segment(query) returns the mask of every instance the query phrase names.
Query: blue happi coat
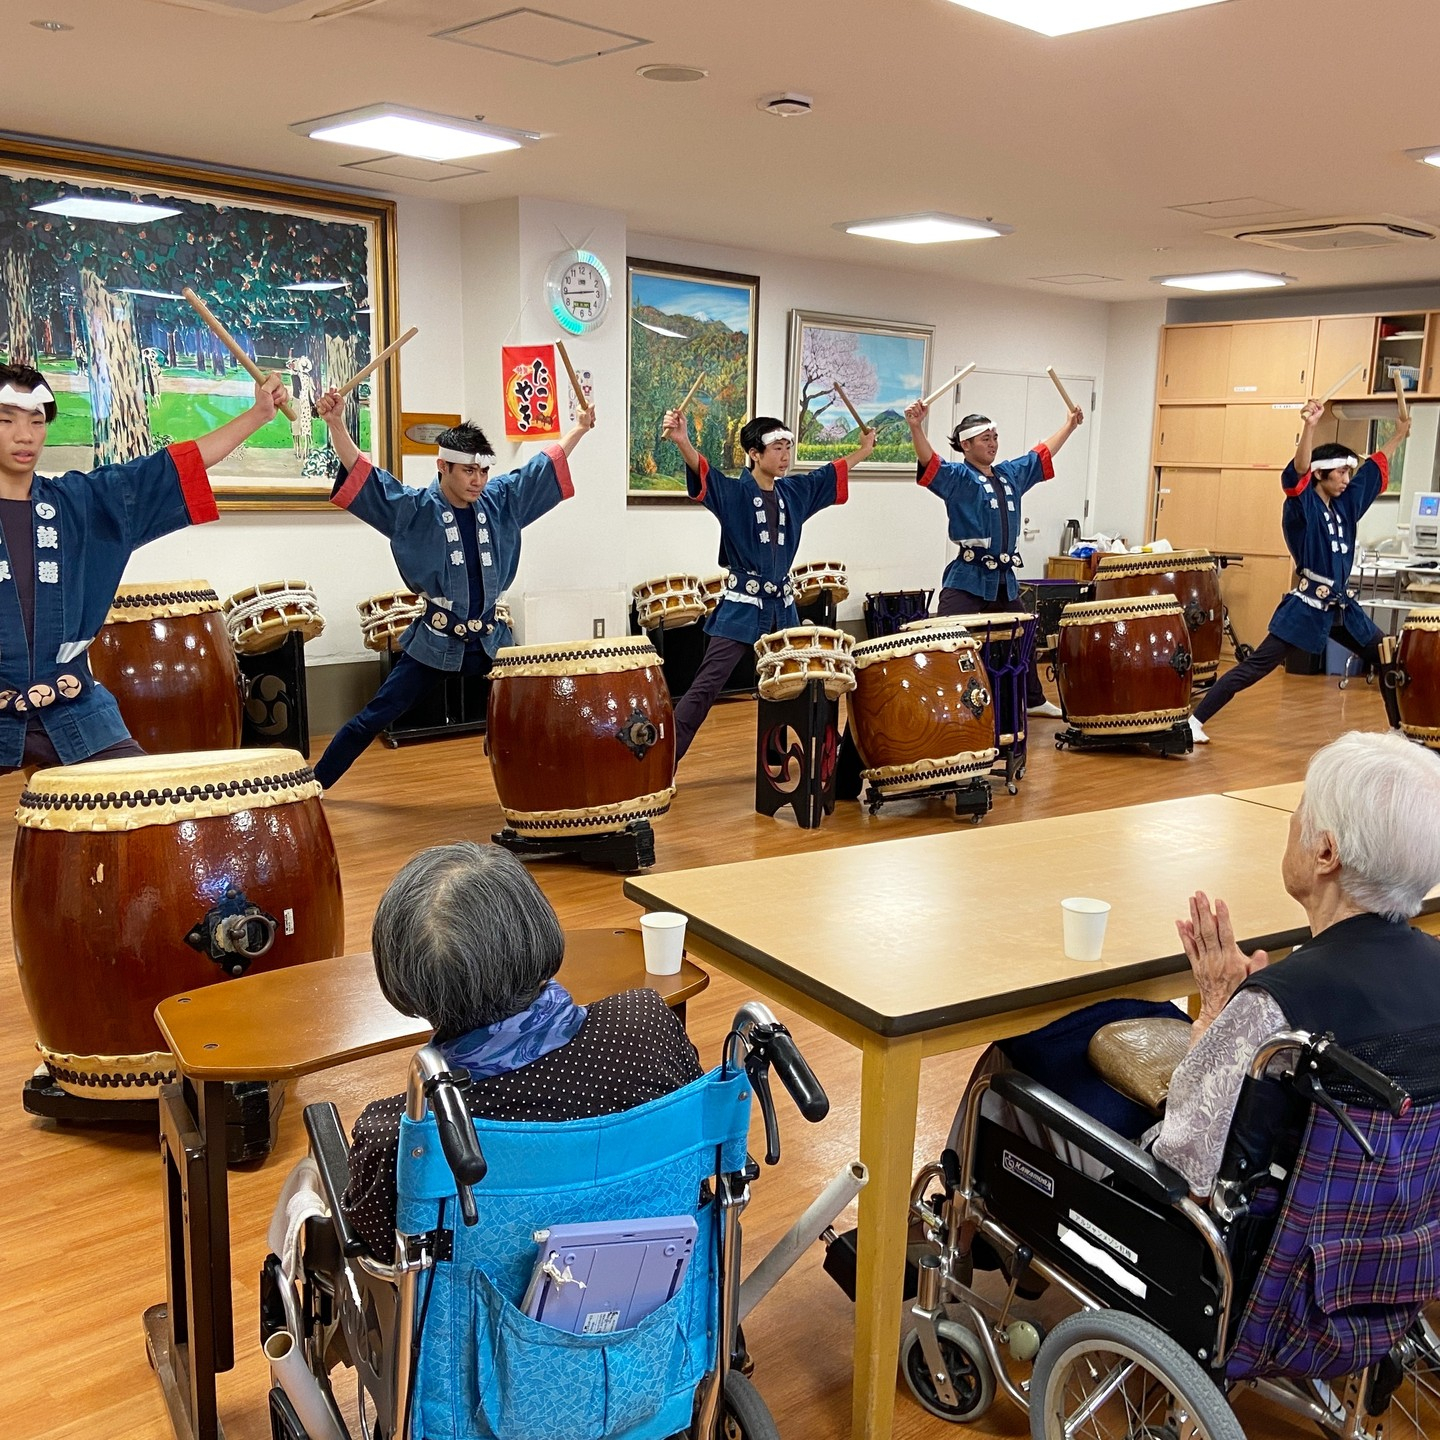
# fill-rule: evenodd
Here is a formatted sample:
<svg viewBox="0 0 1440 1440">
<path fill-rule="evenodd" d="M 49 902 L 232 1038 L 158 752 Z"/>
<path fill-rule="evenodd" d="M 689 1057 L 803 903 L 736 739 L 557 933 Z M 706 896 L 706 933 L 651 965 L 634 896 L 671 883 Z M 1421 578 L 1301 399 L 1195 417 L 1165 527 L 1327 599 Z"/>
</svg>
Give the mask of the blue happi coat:
<svg viewBox="0 0 1440 1440">
<path fill-rule="evenodd" d="M 1050 449 L 1042 443 L 1020 458 L 996 462 L 992 468 L 999 481 L 1005 504 L 1003 510 L 989 478 L 965 461 L 942 462 L 937 454 L 918 470 L 917 481 L 946 504 L 949 539 L 961 548 L 944 572 L 942 584 L 992 602 L 1002 590 L 1006 599 L 1015 599 L 1019 591 L 1015 573 L 1024 564 L 1018 551 L 1021 517 L 1018 501 L 1030 488 L 1055 475 Z"/>
<path fill-rule="evenodd" d="M 9 559 L 0 540 L 0 768 L 20 766 L 28 721 L 38 715 L 61 760 L 72 765 L 129 737 L 115 698 L 92 678 L 86 651 L 104 624 L 130 556 L 140 546 L 187 525 L 218 519 L 218 510 L 198 447 L 186 441 L 150 456 L 88 472 L 72 471 L 55 478 L 35 474 L 31 489 L 35 582 L 33 654 L 26 631 Z"/>
<path fill-rule="evenodd" d="M 462 667 L 467 644 L 478 640 L 492 659 L 501 647 L 514 643 L 510 627 L 495 619 L 494 606 L 516 575 L 520 558 L 522 529 L 574 493 L 564 448 L 551 444 L 517 470 L 489 478 L 474 506 L 456 508 L 441 492 L 438 478 L 425 489 L 408 486 L 362 457 L 351 471 L 341 473 L 331 497 L 332 503 L 351 512 L 388 537 L 395 563 L 408 588 L 426 601 L 426 611 L 401 636 L 400 647 L 417 660 L 440 670 L 457 671 Z M 480 616 L 471 623 L 470 580 L 459 525 L 475 524 L 484 593 Z"/>
<path fill-rule="evenodd" d="M 702 455 L 698 471 L 687 470 L 687 493 L 715 514 L 722 528 L 718 562 L 727 567 L 726 589 L 704 628 L 709 634 L 751 645 L 762 636 L 799 624 L 790 576 L 805 520 L 822 509 L 847 502 L 849 469 L 845 461 L 830 462 L 809 472 L 778 477 L 774 487 L 778 508 L 778 527 L 773 537 L 767 524 L 762 490 L 748 469 L 735 478 L 712 468 Z"/>
<path fill-rule="evenodd" d="M 1336 617 L 1360 646 L 1376 642 L 1382 633 L 1346 589 L 1355 557 L 1358 522 L 1389 483 L 1388 457 L 1378 452 L 1362 464 L 1343 493 L 1327 505 L 1312 483 L 1312 473 L 1297 474 L 1292 460 L 1280 477 L 1286 498 L 1282 509 L 1282 531 L 1297 572 L 1296 586 L 1282 599 L 1269 624 L 1269 632 L 1289 644 L 1315 654 L 1323 652 Z"/>
</svg>

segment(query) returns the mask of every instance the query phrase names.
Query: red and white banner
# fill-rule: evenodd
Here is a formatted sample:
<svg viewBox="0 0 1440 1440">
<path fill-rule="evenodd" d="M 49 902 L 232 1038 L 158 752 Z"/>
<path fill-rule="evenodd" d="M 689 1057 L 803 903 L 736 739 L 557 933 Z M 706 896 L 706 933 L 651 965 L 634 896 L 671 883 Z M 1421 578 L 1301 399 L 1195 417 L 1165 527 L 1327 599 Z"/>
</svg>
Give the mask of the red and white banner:
<svg viewBox="0 0 1440 1440">
<path fill-rule="evenodd" d="M 507 440 L 515 441 L 555 439 L 560 435 L 556 378 L 556 358 L 553 344 L 502 346 L 502 372 L 504 391 L 505 432 Z"/>
</svg>

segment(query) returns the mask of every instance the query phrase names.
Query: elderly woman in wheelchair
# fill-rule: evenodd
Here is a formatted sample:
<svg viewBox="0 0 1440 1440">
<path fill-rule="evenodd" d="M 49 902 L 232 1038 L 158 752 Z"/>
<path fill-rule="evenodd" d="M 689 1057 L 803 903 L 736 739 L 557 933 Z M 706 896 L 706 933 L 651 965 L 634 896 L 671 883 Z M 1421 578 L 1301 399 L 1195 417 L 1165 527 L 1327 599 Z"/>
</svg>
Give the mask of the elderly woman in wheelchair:
<svg viewBox="0 0 1440 1440">
<path fill-rule="evenodd" d="M 1236 949 L 1225 906 L 1197 895 L 1179 929 L 1201 996 L 1201 1013 L 1183 1040 L 1162 1120 L 1139 1146 L 1027 1074 L 989 1056 L 976 1070 L 942 1157 L 919 1173 L 912 1192 L 913 1330 L 904 1338 L 901 1372 L 923 1407 L 954 1422 L 978 1419 L 1000 1388 L 1027 1413 L 1035 1440 L 1081 1435 L 1139 1440 L 1244 1440 L 1228 1397 L 1248 1387 L 1338 1436 L 1417 1440 L 1440 1433 L 1440 944 L 1407 924 L 1440 876 L 1440 758 L 1393 735 L 1350 734 L 1314 755 L 1281 865 L 1287 889 L 1305 907 L 1313 938 L 1274 965 Z M 977 1286 L 975 1268 L 998 1268 L 1000 1276 Z M 1049 1285 L 1041 1309 L 1026 1305 Z M 1104 1056 L 1103 1030 L 1089 1053 Z"/>
<path fill-rule="evenodd" d="M 751 1093 L 761 1098 L 771 1164 L 780 1148 L 768 1077 L 772 1065 L 808 1120 L 823 1119 L 829 1103 L 789 1035 L 761 1005 L 737 1014 L 720 1067 L 704 1076 L 685 1032 L 654 991 L 634 991 L 579 1008 L 555 981 L 564 939 L 553 912 L 523 867 L 504 851 L 460 844 L 421 853 L 398 874 L 375 913 L 373 944 L 380 987 L 396 1007 L 434 1023 L 436 1038 L 412 1058 L 405 1095 L 367 1107 L 348 1147 L 333 1104 L 305 1108 L 312 1155 L 288 1179 L 270 1227 L 271 1254 L 262 1273 L 261 1336 L 275 1381 L 269 1403 L 274 1440 L 350 1440 L 330 1376 L 341 1363 L 357 1371 L 359 1439 L 552 1440 L 608 1437 L 770 1440 L 777 1433 L 764 1402 L 737 1367 L 745 1360 L 737 1313 L 741 1216 L 757 1169 L 746 1153 Z"/>
</svg>

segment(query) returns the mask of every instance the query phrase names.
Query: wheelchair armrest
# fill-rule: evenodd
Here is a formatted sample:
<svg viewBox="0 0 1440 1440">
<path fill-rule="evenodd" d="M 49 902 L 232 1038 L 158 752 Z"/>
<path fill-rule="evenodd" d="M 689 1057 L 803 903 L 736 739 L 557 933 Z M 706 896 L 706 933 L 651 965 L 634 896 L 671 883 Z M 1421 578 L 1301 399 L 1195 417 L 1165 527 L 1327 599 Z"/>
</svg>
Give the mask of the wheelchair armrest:
<svg viewBox="0 0 1440 1440">
<path fill-rule="evenodd" d="M 995 1074 L 990 1083 L 991 1091 L 1058 1133 L 1138 1189 L 1147 1200 L 1173 1206 L 1188 1197 L 1189 1187 L 1183 1176 L 1030 1077 L 1014 1070 Z"/>
<path fill-rule="evenodd" d="M 351 1226 L 339 1202 L 349 1182 L 349 1147 L 336 1106 L 329 1102 L 306 1105 L 303 1112 L 304 1123 L 309 1137 L 312 1156 L 317 1166 L 335 1231 L 343 1254 L 348 1257 L 367 1252 L 368 1247 Z"/>
</svg>

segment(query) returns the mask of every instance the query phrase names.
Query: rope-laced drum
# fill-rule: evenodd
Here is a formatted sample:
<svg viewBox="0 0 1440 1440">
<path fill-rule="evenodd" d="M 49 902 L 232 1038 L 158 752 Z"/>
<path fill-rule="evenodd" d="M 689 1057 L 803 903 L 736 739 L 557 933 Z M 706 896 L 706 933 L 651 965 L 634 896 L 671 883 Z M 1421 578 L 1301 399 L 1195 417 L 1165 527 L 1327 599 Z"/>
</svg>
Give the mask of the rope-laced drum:
<svg viewBox="0 0 1440 1440">
<path fill-rule="evenodd" d="M 1159 553 L 1131 555 L 1107 555 L 1100 559 L 1094 581 L 1094 599 L 1100 600 L 1170 594 L 1180 602 L 1191 640 L 1193 686 L 1209 686 L 1217 677 L 1223 634 L 1223 609 L 1217 568 L 1213 556 L 1203 548 Z"/>
<path fill-rule="evenodd" d="M 848 703 L 851 731 L 864 766 L 863 777 L 885 796 L 952 785 L 988 773 L 997 755 L 991 689 L 981 656 L 980 642 L 962 625 L 952 620 L 928 623 L 918 630 L 860 642 L 853 649 L 857 687 Z"/>
<path fill-rule="evenodd" d="M 826 695 L 836 698 L 853 690 L 856 684 L 852 657 L 854 639 L 846 632 L 815 625 L 801 625 L 763 636 L 755 643 L 757 688 L 762 698 L 776 702 L 800 695 L 811 680 L 822 681 Z"/>
<path fill-rule="evenodd" d="M 1440 608 L 1421 608 L 1410 611 L 1403 625 L 1397 654 L 1396 695 L 1403 734 L 1429 748 L 1440 750 Z"/>
<path fill-rule="evenodd" d="M 324 632 L 325 624 L 314 590 L 305 582 L 297 580 L 278 580 L 258 584 L 232 594 L 222 605 L 226 625 L 236 652 L 243 655 L 263 654 L 277 649 L 291 633 L 299 633 L 306 644 Z"/>
<path fill-rule="evenodd" d="M 148 754 L 236 748 L 240 743 L 243 712 L 241 677 L 218 595 L 204 580 L 120 585 L 105 622 L 88 653 L 94 678 L 116 697 L 122 717 L 134 739 Z"/>
<path fill-rule="evenodd" d="M 1159 731 L 1188 719 L 1191 705 L 1191 640 L 1179 600 L 1169 594 L 1148 597 L 1071 603 L 1062 610 L 1056 657 L 1056 673 L 1063 707 L 1070 726 L 1083 735 L 1114 736 Z"/>
<path fill-rule="evenodd" d="M 701 584 L 706 615 L 713 613 L 719 604 L 727 587 L 727 572 L 722 572 L 703 578 Z"/>
<path fill-rule="evenodd" d="M 363 639 L 367 648 L 383 653 L 397 643 L 413 621 L 423 615 L 425 608 L 424 601 L 411 591 L 393 591 L 379 594 L 357 603 Z"/>
<path fill-rule="evenodd" d="M 63 1088 L 79 1095 L 124 1099 L 153 1094 L 173 1076 L 173 1063 L 152 1016 L 163 998 L 245 973 L 272 970 L 340 954 L 345 940 L 339 867 L 313 773 L 298 753 L 282 749 L 245 749 L 93 762 L 36 771 L 20 797 L 12 874 L 12 926 L 21 986 L 43 1058 Z"/>
<path fill-rule="evenodd" d="M 500 804 L 510 827 L 523 837 L 573 837 L 622 831 L 633 821 L 651 819 L 667 811 L 674 793 L 675 739 L 672 705 L 657 653 L 645 636 L 629 636 L 603 640 L 500 648 L 492 667 L 486 740 Z"/>
<path fill-rule="evenodd" d="M 795 604 L 801 607 L 820 601 L 825 591 L 829 591 L 836 605 L 849 596 L 848 577 L 845 563 L 837 561 L 812 561 L 795 565 L 791 571 Z"/>
<path fill-rule="evenodd" d="M 641 630 L 675 629 L 702 619 L 708 613 L 703 583 L 698 576 L 676 573 L 643 582 L 635 586 L 632 593 Z"/>
</svg>

